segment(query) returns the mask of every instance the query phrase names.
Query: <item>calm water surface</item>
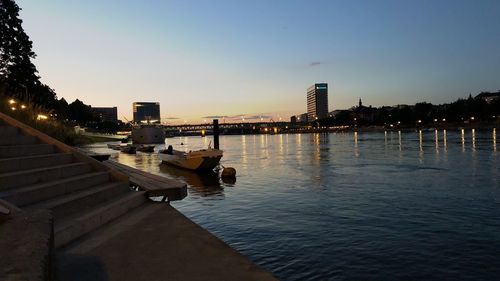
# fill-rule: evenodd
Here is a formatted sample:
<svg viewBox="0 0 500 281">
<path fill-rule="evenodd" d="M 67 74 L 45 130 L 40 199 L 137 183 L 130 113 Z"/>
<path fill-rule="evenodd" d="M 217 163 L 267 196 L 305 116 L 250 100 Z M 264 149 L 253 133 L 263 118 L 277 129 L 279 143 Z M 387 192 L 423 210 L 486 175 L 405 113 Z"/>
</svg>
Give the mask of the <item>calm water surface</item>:
<svg viewBox="0 0 500 281">
<path fill-rule="evenodd" d="M 222 164 L 236 168 L 238 174 L 236 183 L 225 183 L 216 178 L 198 175 L 159 164 L 157 156 L 153 154 L 130 155 L 114 153 L 118 161 L 147 171 L 187 182 L 189 187 L 189 197 L 171 205 L 282 280 L 498 280 L 500 276 L 500 165 L 495 132 L 467 130 L 463 131 L 432 131 L 404 133 L 397 132 L 282 135 L 221 136 L 221 147 L 225 152 Z M 178 149 L 195 149 L 207 146 L 211 138 L 186 137 L 167 139 L 167 143 Z M 92 147 L 94 151 L 109 152 L 103 143 Z"/>
</svg>

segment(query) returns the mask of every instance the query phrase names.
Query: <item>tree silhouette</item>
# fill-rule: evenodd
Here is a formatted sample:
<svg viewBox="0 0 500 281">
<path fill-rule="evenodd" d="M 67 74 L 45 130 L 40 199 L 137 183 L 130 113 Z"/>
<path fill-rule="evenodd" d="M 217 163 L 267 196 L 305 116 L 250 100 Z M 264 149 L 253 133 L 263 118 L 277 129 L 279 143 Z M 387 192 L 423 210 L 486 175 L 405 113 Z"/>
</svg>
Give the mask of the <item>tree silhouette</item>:
<svg viewBox="0 0 500 281">
<path fill-rule="evenodd" d="M 23 100 L 29 99 L 38 104 L 44 104 L 53 102 L 56 97 L 55 92 L 49 87 L 41 83 L 39 79 L 38 72 L 32 61 L 36 56 L 32 49 L 32 43 L 22 26 L 22 21 L 19 17 L 20 7 L 12 0 L 0 0 L 0 81 L 3 86 L 3 90 L 7 95 L 16 97 Z"/>
</svg>

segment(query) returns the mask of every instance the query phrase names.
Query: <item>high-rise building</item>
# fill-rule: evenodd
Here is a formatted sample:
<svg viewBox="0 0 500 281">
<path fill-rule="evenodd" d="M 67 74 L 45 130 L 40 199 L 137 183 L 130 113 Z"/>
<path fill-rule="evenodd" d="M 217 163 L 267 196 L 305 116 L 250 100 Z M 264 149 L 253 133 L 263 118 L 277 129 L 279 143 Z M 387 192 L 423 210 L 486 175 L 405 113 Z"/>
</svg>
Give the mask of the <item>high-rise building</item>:
<svg viewBox="0 0 500 281">
<path fill-rule="evenodd" d="M 160 112 L 160 106 L 159 102 L 133 102 L 133 118 L 135 123 L 161 123 Z"/>
<path fill-rule="evenodd" d="M 307 88 L 307 108 L 308 120 L 311 121 L 327 117 L 328 115 L 328 83 L 317 83 Z"/>
<path fill-rule="evenodd" d="M 117 114 L 117 107 L 91 107 L 92 111 L 97 118 L 99 118 L 100 122 L 111 122 L 115 123 L 118 121 Z"/>
</svg>

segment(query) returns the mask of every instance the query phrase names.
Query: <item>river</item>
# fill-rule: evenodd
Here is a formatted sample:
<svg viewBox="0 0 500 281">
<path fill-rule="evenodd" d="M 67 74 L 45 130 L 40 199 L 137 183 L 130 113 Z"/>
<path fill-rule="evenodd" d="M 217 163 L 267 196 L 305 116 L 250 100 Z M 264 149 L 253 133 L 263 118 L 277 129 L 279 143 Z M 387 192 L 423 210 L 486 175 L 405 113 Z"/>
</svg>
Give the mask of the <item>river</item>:
<svg viewBox="0 0 500 281">
<path fill-rule="evenodd" d="M 134 155 L 113 152 L 112 157 L 120 162 L 149 172 L 184 181 L 188 184 L 188 198 L 171 204 L 188 217 L 282 280 L 494 280 L 500 277 L 500 164 L 495 131 L 460 130 L 432 130 L 421 132 L 389 132 L 221 136 L 220 141 L 224 154 L 222 164 L 237 169 L 237 182 L 222 182 L 218 178 L 202 176 L 160 164 L 156 154 L 139 153 Z M 177 149 L 192 150 L 208 146 L 212 137 L 178 137 L 165 140 Z M 87 148 L 97 152 L 110 152 L 103 143 L 93 145 Z"/>
</svg>

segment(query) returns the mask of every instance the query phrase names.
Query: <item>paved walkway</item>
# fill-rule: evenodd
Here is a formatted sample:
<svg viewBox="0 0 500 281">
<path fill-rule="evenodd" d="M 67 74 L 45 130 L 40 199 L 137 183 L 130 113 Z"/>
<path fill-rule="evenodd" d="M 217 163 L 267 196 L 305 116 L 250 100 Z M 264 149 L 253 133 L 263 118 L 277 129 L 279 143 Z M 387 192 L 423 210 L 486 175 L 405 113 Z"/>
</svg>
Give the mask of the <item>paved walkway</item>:
<svg viewBox="0 0 500 281">
<path fill-rule="evenodd" d="M 58 280 L 218 280 L 275 280 L 271 274 L 259 268 L 245 257 L 211 234 L 188 219 L 170 205 L 159 204 L 147 204 L 119 219 L 88 237 L 60 250 L 57 256 L 57 274 Z"/>
</svg>

